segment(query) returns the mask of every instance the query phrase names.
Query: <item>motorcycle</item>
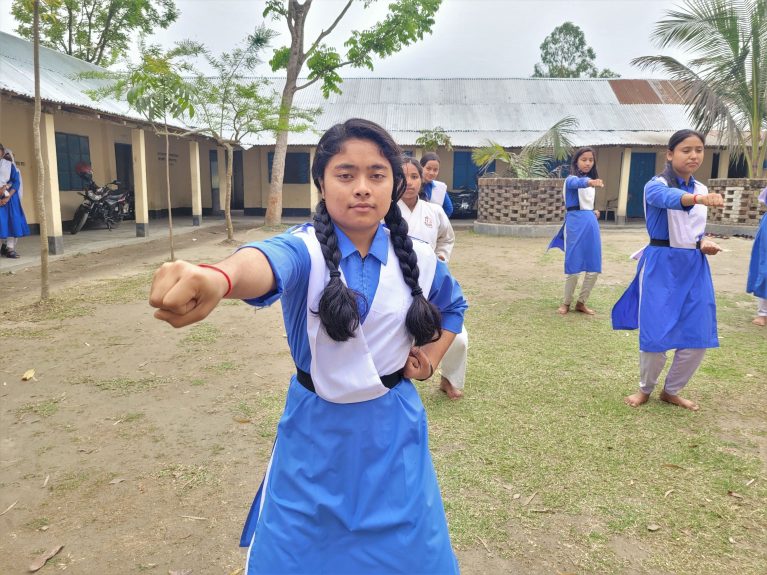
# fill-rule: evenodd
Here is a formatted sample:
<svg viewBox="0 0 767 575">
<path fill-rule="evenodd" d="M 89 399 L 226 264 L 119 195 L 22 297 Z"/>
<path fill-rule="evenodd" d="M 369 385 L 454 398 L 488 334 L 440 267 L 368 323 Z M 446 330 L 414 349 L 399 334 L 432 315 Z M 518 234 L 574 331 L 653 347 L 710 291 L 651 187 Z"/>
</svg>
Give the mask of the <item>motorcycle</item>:
<svg viewBox="0 0 767 575">
<path fill-rule="evenodd" d="M 127 190 L 119 190 L 120 183 L 117 179 L 99 188 L 93 181 L 90 166 L 76 171 L 86 183 L 84 190 L 78 193 L 85 198 L 74 214 L 70 230 L 70 234 L 77 234 L 84 226 L 88 220 L 104 222 L 109 230 L 124 220 L 133 217 L 133 209 L 132 194 Z"/>
</svg>

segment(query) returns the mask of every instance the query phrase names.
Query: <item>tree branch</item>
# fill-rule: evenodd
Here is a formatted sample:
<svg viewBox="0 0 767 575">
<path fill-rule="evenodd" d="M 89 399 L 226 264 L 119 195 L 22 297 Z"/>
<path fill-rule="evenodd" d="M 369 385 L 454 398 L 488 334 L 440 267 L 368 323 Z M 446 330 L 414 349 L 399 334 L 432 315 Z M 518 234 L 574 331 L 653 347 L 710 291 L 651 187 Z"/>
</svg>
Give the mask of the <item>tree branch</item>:
<svg viewBox="0 0 767 575">
<path fill-rule="evenodd" d="M 304 56 L 307 57 L 313 53 L 313 52 L 324 38 L 328 36 L 335 28 L 343 18 L 348 10 L 352 4 L 354 0 L 347 0 L 346 4 L 341 11 L 334 21 L 327 30 L 322 31 L 309 49 Z"/>
<path fill-rule="evenodd" d="M 296 85 L 295 90 L 296 91 L 306 88 L 310 86 L 322 78 L 318 76 L 313 79 L 301 85 Z M 345 66 L 353 64 L 351 61 L 346 61 L 333 68 L 333 70 L 337 70 Z"/>
</svg>

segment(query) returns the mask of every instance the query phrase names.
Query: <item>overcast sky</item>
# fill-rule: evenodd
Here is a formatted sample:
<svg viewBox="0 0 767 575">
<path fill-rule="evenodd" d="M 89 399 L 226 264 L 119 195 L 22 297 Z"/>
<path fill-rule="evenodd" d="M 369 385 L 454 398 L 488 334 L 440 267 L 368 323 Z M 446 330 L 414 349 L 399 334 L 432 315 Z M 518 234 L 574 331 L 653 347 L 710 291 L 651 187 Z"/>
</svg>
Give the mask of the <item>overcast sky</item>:
<svg viewBox="0 0 767 575">
<path fill-rule="evenodd" d="M 569 20 L 582 29 L 590 46 L 596 51 L 596 67 L 613 69 L 626 79 L 656 75 L 641 71 L 630 65 L 631 59 L 638 56 L 661 53 L 649 40 L 655 23 L 675 2 L 659 0 L 444 0 L 431 35 L 390 58 L 375 61 L 375 70 L 345 70 L 345 76 L 412 77 L 526 77 L 532 75 L 534 64 L 540 60 L 540 44 L 554 28 Z M 169 45 L 178 40 L 189 38 L 203 42 L 216 53 L 230 49 L 263 21 L 264 0 L 175 0 L 182 15 L 169 29 L 154 36 L 153 41 Z M 351 29 L 366 29 L 386 13 L 387 0 L 379 0 L 365 11 L 361 6 L 351 9 L 343 23 L 326 41 L 340 48 Z M 308 20 L 307 43 L 335 18 L 343 4 L 343 0 L 314 0 Z M 10 15 L 11 0 L 0 0 L 0 30 L 13 33 L 16 24 Z M 284 22 L 269 22 L 280 33 L 285 27 Z M 275 47 L 286 43 L 284 35 L 273 42 Z M 269 66 L 263 65 L 262 72 L 270 75 Z M 666 50 L 662 52 L 679 57 L 679 53 Z"/>
</svg>

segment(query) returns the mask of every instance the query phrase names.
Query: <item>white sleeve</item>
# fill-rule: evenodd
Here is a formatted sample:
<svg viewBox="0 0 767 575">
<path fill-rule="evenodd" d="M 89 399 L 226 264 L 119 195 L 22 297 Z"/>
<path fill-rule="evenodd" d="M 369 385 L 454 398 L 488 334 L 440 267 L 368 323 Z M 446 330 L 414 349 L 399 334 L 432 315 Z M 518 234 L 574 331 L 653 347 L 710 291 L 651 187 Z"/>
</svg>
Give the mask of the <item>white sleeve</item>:
<svg viewBox="0 0 767 575">
<path fill-rule="evenodd" d="M 432 204 L 438 224 L 438 234 L 435 252 L 437 256 L 447 262 L 449 261 L 455 242 L 455 236 L 453 228 L 448 217 L 442 207 Z"/>
</svg>

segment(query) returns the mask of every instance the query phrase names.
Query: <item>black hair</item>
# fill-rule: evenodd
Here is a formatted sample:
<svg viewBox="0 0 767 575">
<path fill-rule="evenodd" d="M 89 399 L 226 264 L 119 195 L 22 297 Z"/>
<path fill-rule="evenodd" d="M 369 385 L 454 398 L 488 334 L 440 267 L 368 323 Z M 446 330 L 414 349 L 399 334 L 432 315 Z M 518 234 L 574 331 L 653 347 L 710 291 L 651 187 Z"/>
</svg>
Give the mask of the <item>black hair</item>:
<svg viewBox="0 0 767 575">
<path fill-rule="evenodd" d="M 705 136 L 700 132 L 690 129 L 683 129 L 674 133 L 669 140 L 667 147 L 668 151 L 673 151 L 681 142 L 690 137 L 697 137 L 705 146 Z M 671 188 L 672 187 L 676 186 L 676 180 L 677 176 L 673 169 L 671 161 L 667 161 L 664 170 L 657 176 L 663 178 Z"/>
<path fill-rule="evenodd" d="M 572 157 L 570 168 L 570 174 L 582 177 L 587 177 L 591 179 L 599 179 L 597 168 L 597 155 L 595 149 L 587 146 L 578 149 Z M 594 162 L 591 169 L 588 173 L 582 173 L 579 169 L 577 163 L 580 156 L 587 152 L 591 152 L 594 158 Z"/>
<path fill-rule="evenodd" d="M 427 300 L 418 284 L 419 272 L 417 257 L 408 233 L 407 223 L 402 217 L 397 202 L 404 192 L 406 184 L 402 163 L 402 151 L 387 131 L 377 124 L 363 119 L 354 118 L 332 127 L 323 134 L 318 144 L 311 170 L 314 183 L 321 191 L 325 170 L 332 157 L 339 153 L 345 142 L 353 138 L 373 142 L 391 165 L 394 177 L 390 207 L 384 220 L 390 231 L 390 237 L 405 282 L 411 290 L 412 301 L 406 317 L 406 327 L 418 346 L 437 340 L 441 335 L 441 315 L 438 309 Z M 332 220 L 323 199 L 317 203 L 314 219 L 314 228 L 327 266 L 330 272 L 330 279 L 323 291 L 316 313 L 330 338 L 336 341 L 345 341 L 354 336 L 354 332 L 360 325 L 360 316 L 356 294 L 341 281 L 339 266 L 341 256 Z"/>
<path fill-rule="evenodd" d="M 4 153 L 6 149 L 3 144 L 0 143 L 0 150 L 1 148 Z"/>
<path fill-rule="evenodd" d="M 420 162 L 421 166 L 425 166 L 427 162 L 434 160 L 441 164 L 440 159 L 438 155 L 434 152 L 427 152 L 421 157 Z"/>
<path fill-rule="evenodd" d="M 423 188 L 423 168 L 419 161 L 412 157 L 408 156 L 402 156 L 402 165 L 408 164 L 413 165 L 416 169 L 422 181 L 421 188 L 418 194 L 419 199 L 428 200 L 425 190 Z"/>
</svg>

